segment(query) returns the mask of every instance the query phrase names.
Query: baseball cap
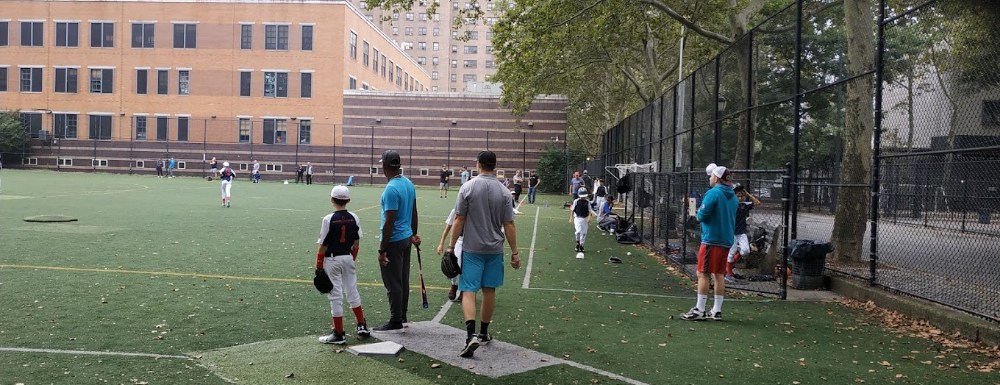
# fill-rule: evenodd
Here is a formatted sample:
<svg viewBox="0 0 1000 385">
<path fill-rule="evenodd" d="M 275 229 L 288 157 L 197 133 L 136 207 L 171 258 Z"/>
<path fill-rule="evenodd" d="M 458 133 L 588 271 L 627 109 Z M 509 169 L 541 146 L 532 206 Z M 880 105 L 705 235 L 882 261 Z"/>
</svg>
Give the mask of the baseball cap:
<svg viewBox="0 0 1000 385">
<path fill-rule="evenodd" d="M 394 150 L 386 150 L 383 154 L 380 163 L 382 163 L 385 168 L 385 166 L 392 167 L 401 167 L 401 159 L 399 154 Z"/>
<path fill-rule="evenodd" d="M 711 163 L 706 167 L 705 172 L 706 170 L 706 175 L 711 176 L 713 172 L 718 166 L 714 163 Z"/>
<path fill-rule="evenodd" d="M 223 162 L 223 167 L 228 167 L 230 166 L 229 162 Z"/>
<path fill-rule="evenodd" d="M 582 187 L 578 189 L 578 194 L 576 194 L 580 197 L 584 197 L 588 196 L 588 192 L 586 188 L 584 187 Z"/>
<path fill-rule="evenodd" d="M 719 166 L 712 170 L 712 175 L 717 177 L 720 179 L 724 180 L 728 180 L 729 176 L 730 173 L 726 167 L 722 166 Z"/>
<path fill-rule="evenodd" d="M 486 167 L 486 168 L 490 168 L 495 167 L 497 159 L 496 160 L 496 155 L 493 151 L 485 150 L 487 151 L 482 151 L 478 154 L 477 158 L 477 162 Z"/>
<path fill-rule="evenodd" d="M 340 185 L 336 185 L 338 186 L 333 187 L 330 194 L 331 197 L 342 200 L 350 200 L 350 194 L 349 190 L 346 186 Z"/>
</svg>

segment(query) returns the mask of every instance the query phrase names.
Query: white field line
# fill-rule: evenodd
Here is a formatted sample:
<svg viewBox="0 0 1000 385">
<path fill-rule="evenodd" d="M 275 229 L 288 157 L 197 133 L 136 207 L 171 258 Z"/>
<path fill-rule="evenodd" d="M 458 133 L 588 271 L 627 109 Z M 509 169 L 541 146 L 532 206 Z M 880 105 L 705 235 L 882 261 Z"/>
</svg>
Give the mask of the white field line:
<svg viewBox="0 0 1000 385">
<path fill-rule="evenodd" d="M 631 296 L 646 297 L 681 299 L 691 299 L 696 297 L 693 295 L 669 295 L 642 293 L 615 292 L 609 291 L 584 290 L 574 289 L 543 288 L 534 287 L 526 289 L 544 291 L 554 291 L 572 293 L 584 293 L 606 295 Z M 744 299 L 726 298 L 725 302 L 769 303 L 781 301 L 776 299 L 761 299 L 757 300 L 751 299 Z"/>
<path fill-rule="evenodd" d="M 451 300 L 447 300 L 432 320 L 432 322 L 437 323 L 441 323 L 444 317 L 450 309 L 453 303 Z"/>
<path fill-rule="evenodd" d="M 572 361 L 564 360 L 562 361 L 568 365 L 591 372 L 633 385 L 649 385 L 649 384 L 613 373 L 600 369 L 583 364 Z"/>
<path fill-rule="evenodd" d="M 92 351 L 49 349 L 17 348 L 0 347 L 0 351 L 27 353 L 40 353 L 61 354 L 84 355 L 112 356 L 144 357 L 161 359 L 165 358 L 191 360 L 194 358 L 188 356 L 174 355 L 168 355 L 145 353 L 116 352 L 106 351 Z"/>
<path fill-rule="evenodd" d="M 536 213 L 534 225 L 531 245 L 529 249 L 529 255 L 527 263 L 525 269 L 525 274 L 524 279 L 522 284 L 522 288 L 525 289 L 529 288 L 532 269 L 533 263 L 533 259 L 535 247 L 537 236 L 537 231 L 539 219 L 540 207 L 536 207 Z"/>
</svg>

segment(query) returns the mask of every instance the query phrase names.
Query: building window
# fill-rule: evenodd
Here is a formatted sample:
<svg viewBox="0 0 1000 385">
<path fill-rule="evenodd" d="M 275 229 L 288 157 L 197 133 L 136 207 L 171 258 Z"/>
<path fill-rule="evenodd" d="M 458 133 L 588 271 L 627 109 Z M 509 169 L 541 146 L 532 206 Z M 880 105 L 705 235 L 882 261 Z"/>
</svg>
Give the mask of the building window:
<svg viewBox="0 0 1000 385">
<path fill-rule="evenodd" d="M 418 49 L 423 51 L 427 50 L 427 43 L 425 42 L 418 42 Z"/>
<path fill-rule="evenodd" d="M 77 139 L 77 127 L 78 116 L 75 114 L 54 114 L 54 125 L 53 129 L 55 138 L 64 139 Z"/>
<path fill-rule="evenodd" d="M 355 77 L 351 76 L 350 78 L 349 76 L 349 89 L 354 90 L 352 89 L 357 89 L 357 80 Z"/>
<path fill-rule="evenodd" d="M 252 45 L 253 25 L 247 24 L 243 24 L 240 26 L 241 30 L 241 49 L 246 50 L 252 50 Z"/>
<path fill-rule="evenodd" d="M 422 56 L 417 58 L 417 63 L 420 65 L 425 65 L 426 63 L 426 57 L 425 57 Z"/>
<path fill-rule="evenodd" d="M 43 68 L 20 68 L 20 92 L 42 92 L 42 76 Z"/>
<path fill-rule="evenodd" d="M 287 141 L 287 119 L 263 119 L 263 144 L 285 144 Z"/>
<path fill-rule="evenodd" d="M 0 92 L 7 92 L 8 90 L 8 67 L 0 67 Z"/>
<path fill-rule="evenodd" d="M 439 72 L 437 71 L 432 71 L 431 77 L 433 81 L 439 79 Z"/>
<path fill-rule="evenodd" d="M 457 60 L 451 60 L 451 63 L 450 61 L 451 68 L 457 68 L 457 62 L 458 64 Z"/>
<path fill-rule="evenodd" d="M 983 126 L 1000 126 L 1000 100 L 984 100 L 983 102 L 982 121 Z"/>
<path fill-rule="evenodd" d="M 439 36 L 440 34 L 440 28 L 436 27 L 435 26 L 432 30 L 432 35 L 435 36 Z M 435 14 L 435 20 L 438 20 L 437 16 L 439 15 Z"/>
<path fill-rule="evenodd" d="M 370 46 L 368 42 L 367 41 L 363 41 L 362 48 L 362 62 L 363 66 L 367 67 L 369 63 L 369 50 Z"/>
<path fill-rule="evenodd" d="M 436 66 L 439 64 L 439 57 L 436 57 L 436 56 L 432 58 L 432 63 L 435 67 Z"/>
<path fill-rule="evenodd" d="M 478 31 L 466 31 L 466 36 L 468 40 L 478 40 Z"/>
<path fill-rule="evenodd" d="M 173 47 L 176 48 L 193 49 L 197 48 L 197 24 L 187 24 L 179 23 L 173 25 L 174 33 L 174 42 Z"/>
<path fill-rule="evenodd" d="M 108 167 L 108 160 L 106 159 L 92 159 L 92 166 L 95 167 Z"/>
<path fill-rule="evenodd" d="M 265 50 L 288 50 L 289 32 L 289 25 L 265 25 Z"/>
<path fill-rule="evenodd" d="M 477 60 L 464 60 L 463 63 L 463 67 L 466 68 L 477 68 L 478 64 L 477 65 Z"/>
<path fill-rule="evenodd" d="M 113 69 L 90 69 L 90 93 L 113 93 Z"/>
<path fill-rule="evenodd" d="M 405 20 L 408 21 L 414 21 L 414 14 L 412 13 L 406 13 L 405 16 Z"/>
<path fill-rule="evenodd" d="M 463 77 L 463 82 L 474 82 L 477 80 L 475 74 L 464 74 Z"/>
<path fill-rule="evenodd" d="M 389 62 L 388 79 L 390 83 L 393 81 L 394 77 L 394 69 L 395 67 L 393 62 L 391 61 Z"/>
<path fill-rule="evenodd" d="M 432 45 L 432 51 L 439 51 L 440 49 L 440 43 L 438 42 L 433 42 Z"/>
<path fill-rule="evenodd" d="M 110 48 L 114 47 L 114 23 L 91 23 L 91 48 Z"/>
<path fill-rule="evenodd" d="M 178 70 L 178 95 L 190 95 L 190 70 Z"/>
<path fill-rule="evenodd" d="M 240 96 L 247 97 L 251 96 L 252 72 L 248 71 L 240 71 Z"/>
<path fill-rule="evenodd" d="M 9 22 L 5 21 L 0 21 L 0 46 L 9 46 Z"/>
<path fill-rule="evenodd" d="M 57 158 L 57 164 L 61 166 L 72 166 L 73 164 L 73 159 L 71 158 Z"/>
<path fill-rule="evenodd" d="M 402 78 L 403 72 L 401 68 L 402 67 L 396 66 L 396 82 L 397 86 L 401 86 L 402 84 Z"/>
<path fill-rule="evenodd" d="M 457 74 L 453 73 L 451 74 L 450 75 L 450 82 L 457 82 Z"/>
<path fill-rule="evenodd" d="M 135 139 L 138 140 L 146 140 L 147 136 L 147 116 L 135 116 L 133 125 L 134 123 Z"/>
<path fill-rule="evenodd" d="M 427 28 L 425 27 L 418 27 L 417 32 L 418 36 L 426 36 L 427 34 Z"/>
<path fill-rule="evenodd" d="M 288 85 L 288 72 L 264 72 L 264 97 L 279 98 L 283 98 L 287 97 Z"/>
<path fill-rule="evenodd" d="M 404 35 L 407 36 L 412 36 L 413 34 L 413 27 L 405 27 L 404 32 L 405 30 Z"/>
<path fill-rule="evenodd" d="M 379 52 L 377 49 L 373 48 L 372 60 L 373 64 L 372 63 L 372 68 L 375 73 L 378 73 L 379 69 Z"/>
<path fill-rule="evenodd" d="M 381 75 L 384 79 L 386 76 L 386 66 L 387 60 L 385 56 L 386 55 L 381 55 L 381 63 L 382 61 L 381 68 Z"/>
<path fill-rule="evenodd" d="M 399 28 L 397 27 L 392 27 L 391 33 L 393 34 L 391 35 L 399 35 Z"/>
<path fill-rule="evenodd" d="M 154 48 L 155 36 L 155 24 L 149 23 L 132 23 L 132 39 L 131 48 Z"/>
<path fill-rule="evenodd" d="M 111 140 L 112 121 L 112 117 L 107 115 L 90 115 L 89 120 L 89 139 L 106 140 Z"/>
<path fill-rule="evenodd" d="M 167 95 L 169 86 L 168 85 L 168 80 L 169 76 L 168 74 L 168 70 L 157 70 L 157 95 Z"/>
<path fill-rule="evenodd" d="M 351 59 L 356 60 L 357 58 L 357 33 L 351 31 L 349 39 L 349 55 Z"/>
<path fill-rule="evenodd" d="M 478 46 L 472 45 L 466 45 L 463 52 L 466 54 L 476 54 L 478 51 Z"/>
<path fill-rule="evenodd" d="M 169 118 L 164 116 L 157 116 L 156 119 L 156 141 L 168 141 L 169 122 Z"/>
<path fill-rule="evenodd" d="M 43 22 L 21 22 L 21 46 L 30 46 L 41 47 L 43 44 Z"/>
<path fill-rule="evenodd" d="M 188 137 L 189 119 L 188 117 L 177 117 L 177 141 L 188 141 Z"/>
<path fill-rule="evenodd" d="M 251 135 L 252 123 L 249 118 L 240 118 L 238 125 L 238 143 L 249 143 L 251 139 Z"/>
<path fill-rule="evenodd" d="M 301 43 L 303 51 L 313 51 L 313 25 L 303 25 L 302 28 L 302 32 Z"/>
<path fill-rule="evenodd" d="M 312 98 L 312 92 L 311 88 L 312 84 L 312 73 L 308 72 L 302 72 L 300 78 L 300 97 L 305 98 Z"/>
<path fill-rule="evenodd" d="M 301 120 L 299 123 L 299 133 L 298 135 L 300 144 L 311 144 L 311 120 Z"/>
<path fill-rule="evenodd" d="M 136 94 L 143 95 L 147 94 L 148 90 L 148 70 L 144 69 L 136 69 Z"/>
<path fill-rule="evenodd" d="M 56 22 L 56 47 L 79 47 L 79 23 L 75 22 Z"/>
<path fill-rule="evenodd" d="M 23 112 L 19 115 L 22 121 L 23 125 L 25 129 L 29 134 L 33 138 L 37 138 L 41 130 L 42 122 L 42 115 L 40 112 L 24 113 Z"/>
<path fill-rule="evenodd" d="M 495 68 L 495 62 L 492 60 L 485 60 L 484 66 L 486 67 L 484 68 L 488 68 L 490 69 Z"/>
<path fill-rule="evenodd" d="M 55 68 L 55 92 L 60 93 L 78 93 L 78 68 Z"/>
</svg>

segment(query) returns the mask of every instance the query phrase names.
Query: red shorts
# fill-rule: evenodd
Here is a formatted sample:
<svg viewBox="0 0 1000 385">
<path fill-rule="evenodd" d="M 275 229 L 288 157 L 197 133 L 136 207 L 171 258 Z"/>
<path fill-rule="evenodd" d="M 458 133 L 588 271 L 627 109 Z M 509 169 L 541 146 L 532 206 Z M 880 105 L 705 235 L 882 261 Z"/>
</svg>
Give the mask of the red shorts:
<svg viewBox="0 0 1000 385">
<path fill-rule="evenodd" d="M 715 246 L 702 244 L 699 249 L 697 260 L 697 272 L 716 274 L 726 274 L 727 260 L 729 249 L 719 246 Z"/>
</svg>

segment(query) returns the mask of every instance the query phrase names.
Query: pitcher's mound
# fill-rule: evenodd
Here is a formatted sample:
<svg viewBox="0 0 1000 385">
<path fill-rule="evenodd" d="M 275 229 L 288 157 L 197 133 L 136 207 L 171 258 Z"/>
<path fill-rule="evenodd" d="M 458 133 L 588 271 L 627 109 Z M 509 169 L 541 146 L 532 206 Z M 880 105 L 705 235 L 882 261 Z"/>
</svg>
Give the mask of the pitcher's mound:
<svg viewBox="0 0 1000 385">
<path fill-rule="evenodd" d="M 44 223 L 57 222 L 69 222 L 78 221 L 78 219 L 72 217 L 61 215 L 39 215 L 35 216 L 25 217 L 23 220 L 27 222 L 40 222 Z"/>
</svg>

